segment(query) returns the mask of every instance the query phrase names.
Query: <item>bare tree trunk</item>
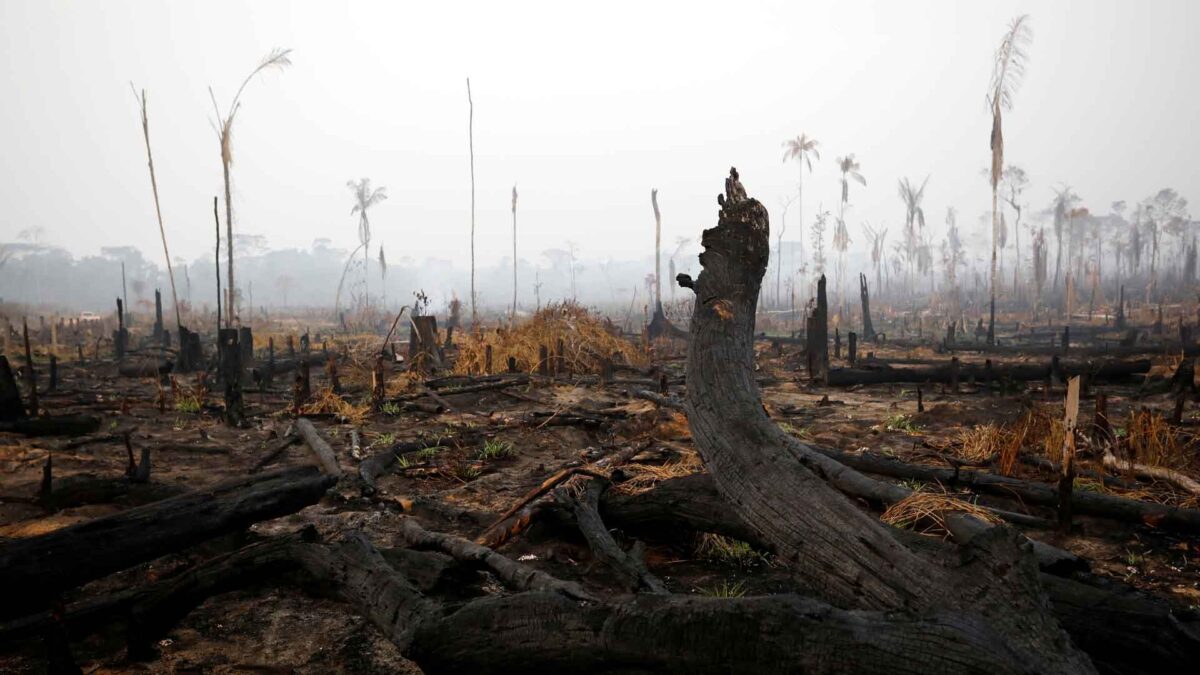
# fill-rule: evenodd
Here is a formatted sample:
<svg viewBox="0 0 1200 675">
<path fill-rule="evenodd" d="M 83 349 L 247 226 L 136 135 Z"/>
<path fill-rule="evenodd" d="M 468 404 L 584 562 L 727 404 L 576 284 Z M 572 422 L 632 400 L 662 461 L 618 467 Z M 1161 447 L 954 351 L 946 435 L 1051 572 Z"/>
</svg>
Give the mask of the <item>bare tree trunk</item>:
<svg viewBox="0 0 1200 675">
<path fill-rule="evenodd" d="M 169 253 L 161 211 L 154 166 L 151 149 L 148 126 L 148 115 L 145 90 L 143 90 L 140 96 L 142 123 L 148 159 L 148 163 L 156 211 L 156 215 L 161 237 L 172 294 L 173 303 L 177 321 L 177 328 L 182 325 L 171 259 Z"/>
<path fill-rule="evenodd" d="M 656 227 L 655 232 L 655 309 L 656 313 L 661 313 L 662 309 L 661 302 L 661 216 L 657 200 L 657 189 L 652 189 L 651 194 L 652 205 L 655 218 Z"/>
<path fill-rule="evenodd" d="M 775 427 L 763 409 L 754 376 L 754 309 L 768 258 L 768 222 L 765 207 L 746 196 L 735 170 L 730 171 L 717 227 L 704 231 L 699 279 L 681 278 L 682 284 L 696 291 L 687 366 L 687 401 L 689 424 L 697 448 L 719 491 L 742 521 L 750 524 L 825 600 L 840 606 L 896 612 L 896 619 L 911 612 L 942 616 L 953 635 L 952 642 L 974 645 L 975 655 L 995 661 L 997 670 L 1087 673 L 1096 672 L 1086 657 L 1075 649 L 1050 613 L 1036 577 L 1036 562 L 1017 545 L 1019 535 L 1005 528 L 994 528 L 989 535 L 973 539 L 964 564 L 933 564 L 901 546 L 885 527 L 839 493 L 827 482 L 854 481 L 862 477 Z M 918 637 L 906 649 L 922 654 L 939 651 L 941 642 Z"/>
<path fill-rule="evenodd" d="M 215 250 L 214 263 L 215 261 L 215 274 L 217 289 L 216 307 L 217 311 L 217 331 L 220 331 L 222 324 L 222 294 L 219 263 L 220 253 L 220 226 L 218 204 L 219 197 L 214 196 L 213 201 L 213 210 L 216 229 Z M 220 341 L 217 341 L 219 351 Z"/>
<path fill-rule="evenodd" d="M 471 188 L 471 216 L 470 249 L 471 279 L 470 284 L 472 327 L 476 326 L 477 318 L 475 279 L 475 184 L 473 142 L 473 106 L 469 78 L 466 79 L 469 107 L 469 141 Z"/>
<path fill-rule="evenodd" d="M 234 319 L 234 301 L 235 297 L 234 272 L 234 253 L 233 245 L 231 191 L 230 181 L 229 164 L 223 157 L 223 169 L 226 206 L 227 260 L 227 289 L 228 297 L 226 305 L 226 326 L 232 326 Z"/>
</svg>

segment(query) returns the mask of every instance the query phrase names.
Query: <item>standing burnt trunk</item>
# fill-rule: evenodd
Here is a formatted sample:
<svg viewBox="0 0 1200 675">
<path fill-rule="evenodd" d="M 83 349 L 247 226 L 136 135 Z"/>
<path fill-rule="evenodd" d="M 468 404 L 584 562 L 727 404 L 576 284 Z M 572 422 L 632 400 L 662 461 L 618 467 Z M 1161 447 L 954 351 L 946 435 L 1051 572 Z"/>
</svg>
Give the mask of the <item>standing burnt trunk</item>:
<svg viewBox="0 0 1200 675">
<path fill-rule="evenodd" d="M 974 537 L 959 560 L 932 561 L 904 548 L 884 525 L 828 484 L 861 480 L 861 476 L 782 431 L 767 417 L 755 379 L 753 344 L 756 306 L 769 255 L 768 211 L 756 200 L 748 199 L 735 170 L 730 170 L 717 226 L 703 232 L 700 278 L 679 275 L 680 284 L 696 291 L 686 371 L 688 420 L 695 443 L 717 489 L 740 520 L 750 525 L 813 591 L 837 606 L 888 611 L 892 621 L 910 621 L 914 615 L 936 615 L 954 635 L 948 642 L 971 645 L 972 665 L 960 664 L 964 671 L 1095 673 L 1086 656 L 1077 651 L 1050 613 L 1037 579 L 1036 564 L 1016 533 L 1000 526 Z M 896 671 L 941 651 L 946 644 L 929 636 L 915 638 L 893 653 Z M 846 653 L 845 669 L 853 672 L 856 654 Z"/>
<path fill-rule="evenodd" d="M 14 375 L 6 356 L 0 354 L 0 422 L 6 422 L 26 418 L 26 413 Z"/>
<path fill-rule="evenodd" d="M 160 290 L 155 289 L 155 321 L 153 325 L 153 336 L 156 343 L 162 344 L 164 331 L 164 327 L 162 313 L 162 300 Z"/>
<path fill-rule="evenodd" d="M 124 301 L 118 297 L 116 301 L 117 307 L 118 328 L 113 334 L 113 339 L 114 355 L 117 360 L 123 360 L 127 346 L 128 332 L 125 326 Z"/>
<path fill-rule="evenodd" d="M 223 382 L 224 390 L 225 416 L 226 425 L 237 427 L 241 426 L 244 421 L 244 414 L 241 381 L 242 372 L 241 363 L 241 350 L 239 344 L 238 328 L 224 328 L 219 330 L 220 352 L 220 376 Z"/>
<path fill-rule="evenodd" d="M 823 274 L 818 281 L 816 307 L 811 316 L 807 317 L 806 334 L 806 350 L 807 366 L 811 382 L 827 384 L 829 375 L 828 334 L 828 311 L 826 291 L 826 280 Z"/>
<path fill-rule="evenodd" d="M 1115 319 L 1115 328 L 1122 330 L 1126 328 L 1127 322 L 1124 308 L 1125 304 L 1124 295 L 1124 285 L 1122 284 L 1119 290 L 1119 299 Z"/>
<path fill-rule="evenodd" d="M 868 284 L 865 274 L 860 273 L 860 292 L 863 320 L 863 332 L 862 336 L 865 341 L 874 342 L 876 338 L 876 334 L 874 329 L 870 313 Z"/>
</svg>

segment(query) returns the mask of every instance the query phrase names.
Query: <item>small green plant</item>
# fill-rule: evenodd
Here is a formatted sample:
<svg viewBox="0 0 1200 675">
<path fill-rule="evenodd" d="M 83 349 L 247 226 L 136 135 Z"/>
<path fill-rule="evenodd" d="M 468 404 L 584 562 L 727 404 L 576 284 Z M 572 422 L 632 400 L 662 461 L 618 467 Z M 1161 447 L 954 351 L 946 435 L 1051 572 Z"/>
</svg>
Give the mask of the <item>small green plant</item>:
<svg viewBox="0 0 1200 675">
<path fill-rule="evenodd" d="M 1125 561 L 1128 567 L 1140 567 L 1144 562 L 1144 556 L 1141 555 L 1127 549 Z"/>
<path fill-rule="evenodd" d="M 408 468 L 412 466 L 412 462 L 409 458 L 402 456 L 397 456 L 396 464 L 399 469 L 403 470 Z"/>
<path fill-rule="evenodd" d="M 910 417 L 904 414 L 897 414 L 885 420 L 885 428 L 890 431 L 901 431 L 911 433 L 917 432 L 920 428 L 912 422 Z"/>
<path fill-rule="evenodd" d="M 454 477 L 464 482 L 469 482 L 479 478 L 482 474 L 481 469 L 474 465 L 466 463 L 461 463 L 454 466 L 452 473 Z"/>
<path fill-rule="evenodd" d="M 727 564 L 731 564 L 746 567 L 770 563 L 769 556 L 741 540 L 710 533 L 706 533 L 701 536 L 696 548 L 696 554 L 700 559 Z"/>
<path fill-rule="evenodd" d="M 395 433 L 391 432 L 386 432 L 378 436 L 372 446 L 389 446 L 395 443 L 396 439 Z"/>
<path fill-rule="evenodd" d="M 195 397 L 183 397 L 175 402 L 175 408 L 178 412 L 185 413 L 190 413 L 192 414 L 201 412 L 201 405 L 199 399 Z"/>
<path fill-rule="evenodd" d="M 516 454 L 512 445 L 508 442 L 497 439 L 486 439 L 484 446 L 478 451 L 478 458 L 481 460 L 487 460 L 504 459 L 512 457 Z"/>
<path fill-rule="evenodd" d="M 701 594 L 706 596 L 718 598 L 740 598 L 745 596 L 747 592 L 746 584 L 741 581 L 732 582 L 728 581 L 724 581 L 711 587 L 701 589 Z"/>
<path fill-rule="evenodd" d="M 806 438 L 811 436 L 808 427 L 797 427 L 787 422 L 779 423 L 779 427 L 787 434 L 800 438 Z"/>
<path fill-rule="evenodd" d="M 401 411 L 400 405 L 397 403 L 392 401 L 388 401 L 381 404 L 380 411 L 384 414 L 394 416 L 399 415 Z"/>
<path fill-rule="evenodd" d="M 112 420 L 109 425 L 109 429 L 110 431 L 114 431 L 118 428 L 119 424 L 117 420 Z"/>
<path fill-rule="evenodd" d="M 437 456 L 441 449 L 439 446 L 430 446 L 417 451 L 416 455 L 420 460 L 425 461 L 431 460 Z"/>
<path fill-rule="evenodd" d="M 900 481 L 900 485 L 908 489 L 913 492 L 922 492 L 927 486 L 926 482 L 913 479 L 908 479 Z"/>
</svg>

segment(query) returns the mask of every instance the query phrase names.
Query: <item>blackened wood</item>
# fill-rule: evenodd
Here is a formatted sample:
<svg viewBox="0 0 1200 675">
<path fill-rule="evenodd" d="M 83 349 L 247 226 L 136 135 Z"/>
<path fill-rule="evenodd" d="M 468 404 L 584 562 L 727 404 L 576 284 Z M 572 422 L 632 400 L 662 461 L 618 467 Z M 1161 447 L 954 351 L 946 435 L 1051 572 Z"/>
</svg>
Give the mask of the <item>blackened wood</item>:
<svg viewBox="0 0 1200 675">
<path fill-rule="evenodd" d="M 318 501 L 335 479 L 320 475 L 314 467 L 299 467 L 233 481 L 57 530 L 50 533 L 11 542 L 0 547 L 0 588 L 5 589 L 5 602 L 0 604 L 0 618 L 11 618 L 47 607 L 61 592 L 128 567 L 262 521 L 289 514 Z"/>
</svg>

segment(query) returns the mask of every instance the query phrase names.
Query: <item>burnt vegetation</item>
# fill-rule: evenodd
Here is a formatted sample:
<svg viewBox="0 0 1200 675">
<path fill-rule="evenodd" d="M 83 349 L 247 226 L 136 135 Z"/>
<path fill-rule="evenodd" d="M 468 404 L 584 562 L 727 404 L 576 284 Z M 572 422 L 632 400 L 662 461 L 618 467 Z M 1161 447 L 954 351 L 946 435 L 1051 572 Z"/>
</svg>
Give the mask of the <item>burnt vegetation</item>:
<svg viewBox="0 0 1200 675">
<path fill-rule="evenodd" d="M 243 90 L 262 71 L 291 65 L 289 49 L 270 52 L 216 116 L 224 195 L 213 199 L 219 288 L 194 289 L 168 265 L 171 296 L 129 306 L 126 289 L 113 289 L 115 313 L 74 318 L 6 304 L 0 375 L 0 670 L 16 672 L 271 672 L 578 673 L 1190 673 L 1200 655 L 1200 455 L 1195 359 L 1199 353 L 1195 220 L 1172 188 L 1103 215 L 1063 184 L 1042 213 L 1027 202 L 1029 175 L 1005 156 L 1002 117 L 1013 106 L 1030 36 L 1027 16 L 1005 29 L 988 92 L 990 210 L 982 217 L 990 256 L 972 260 L 957 210 L 926 199 L 931 177 L 897 179 L 899 228 L 853 222 L 857 191 L 871 189 L 854 152 L 836 158 L 837 203 L 804 222 L 820 145 L 805 133 L 785 142 L 783 160 L 799 167 L 795 194 L 780 200 L 780 229 L 735 167 L 724 178 L 711 223 L 662 254 L 663 221 L 673 215 L 651 187 L 654 271 L 602 309 L 575 300 L 582 264 L 574 243 L 545 255 L 571 292 L 550 300 L 517 264 L 518 191 L 511 188 L 512 288 L 477 289 L 474 248 L 474 99 L 467 81 L 472 214 L 468 298 L 387 300 L 388 262 L 367 217 L 386 207 L 387 190 L 362 177 L 347 184 L 359 245 L 344 258 L 330 257 L 333 283 L 320 307 L 287 303 L 302 269 L 277 277 L 283 307 L 256 306 L 240 269 L 253 266 L 255 242 L 237 238 L 231 202 L 232 133 Z M 137 100 L 157 208 L 149 100 L 139 89 Z M 0 251 L 0 265 L 35 264 L 40 249 L 30 242 Z M 701 248 L 695 267 L 683 267 L 691 240 Z M 168 232 L 156 211 L 166 262 Z"/>
</svg>

